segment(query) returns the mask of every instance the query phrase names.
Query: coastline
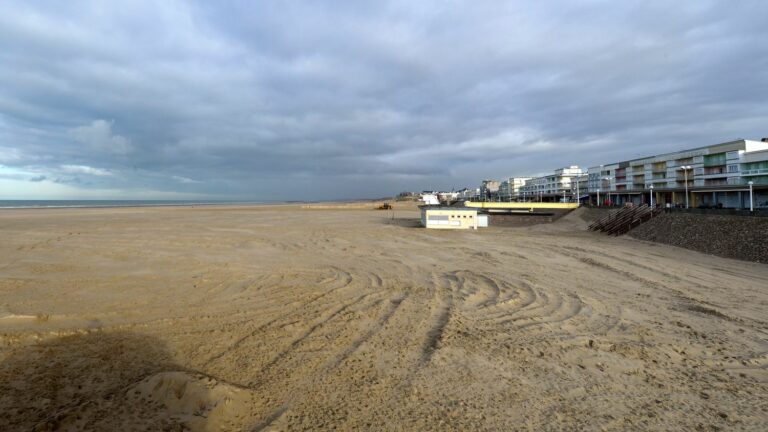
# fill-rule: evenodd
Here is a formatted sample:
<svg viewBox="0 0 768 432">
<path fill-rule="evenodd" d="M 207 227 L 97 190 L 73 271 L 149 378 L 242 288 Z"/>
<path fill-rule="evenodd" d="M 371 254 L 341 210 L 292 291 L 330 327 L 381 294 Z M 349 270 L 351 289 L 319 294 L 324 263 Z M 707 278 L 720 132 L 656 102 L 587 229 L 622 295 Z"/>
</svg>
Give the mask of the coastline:
<svg viewBox="0 0 768 432">
<path fill-rule="evenodd" d="M 10 200 L 0 200 L 0 210 L 39 209 L 65 209 L 70 208 L 77 209 L 100 208 L 132 208 L 139 207 L 143 208 L 166 207 L 197 207 L 238 206 L 244 207 L 261 206 L 276 206 L 295 205 L 312 206 L 319 205 L 352 204 L 358 203 L 362 205 L 367 202 L 377 202 L 381 200 L 370 199 L 372 200 L 355 200 L 345 201 L 341 200 L 323 201 L 198 201 L 131 200 Z M 15 205 L 25 201 L 41 204 Z M 47 202 L 52 204 L 42 204 Z"/>
</svg>

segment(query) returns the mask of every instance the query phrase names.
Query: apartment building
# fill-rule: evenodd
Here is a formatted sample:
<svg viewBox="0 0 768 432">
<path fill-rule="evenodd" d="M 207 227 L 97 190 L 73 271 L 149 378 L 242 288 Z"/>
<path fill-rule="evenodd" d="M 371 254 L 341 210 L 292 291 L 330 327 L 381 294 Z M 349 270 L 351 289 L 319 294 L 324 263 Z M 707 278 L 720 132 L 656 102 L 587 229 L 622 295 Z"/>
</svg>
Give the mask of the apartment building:
<svg viewBox="0 0 768 432">
<path fill-rule="evenodd" d="M 588 185 L 591 202 L 622 204 L 630 202 L 637 204 L 649 203 L 652 195 L 655 204 L 693 207 L 704 206 L 720 206 L 730 208 L 749 208 L 750 181 L 755 207 L 768 207 L 768 138 L 761 141 L 737 140 L 703 147 L 597 166 L 589 168 Z"/>
<path fill-rule="evenodd" d="M 555 170 L 553 174 L 539 177 L 529 178 L 520 189 L 521 198 L 527 201 L 560 201 L 563 199 L 569 200 L 573 199 L 575 186 L 584 174 L 581 168 L 575 165 Z"/>
<path fill-rule="evenodd" d="M 521 197 L 521 189 L 531 177 L 511 177 L 501 182 L 498 192 L 499 200 L 504 201 L 514 201 Z"/>
<path fill-rule="evenodd" d="M 571 197 L 578 197 L 579 201 L 582 202 L 589 200 L 589 176 L 588 171 L 571 179 Z M 576 201 L 576 198 L 571 201 Z"/>
<path fill-rule="evenodd" d="M 480 194 L 479 199 L 485 201 L 494 201 L 498 199 L 498 194 L 501 181 L 487 179 L 482 181 L 480 190 Z"/>
</svg>

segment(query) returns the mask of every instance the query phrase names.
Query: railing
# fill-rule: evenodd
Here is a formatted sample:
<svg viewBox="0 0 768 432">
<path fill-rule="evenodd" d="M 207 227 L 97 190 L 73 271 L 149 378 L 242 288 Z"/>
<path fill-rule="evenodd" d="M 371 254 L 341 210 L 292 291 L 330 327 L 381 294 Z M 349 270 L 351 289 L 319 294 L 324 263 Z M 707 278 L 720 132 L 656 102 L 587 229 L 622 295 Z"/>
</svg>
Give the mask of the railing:
<svg viewBox="0 0 768 432">
<path fill-rule="evenodd" d="M 704 186 L 717 186 L 726 185 L 728 184 L 727 180 L 706 180 L 704 184 Z"/>
<path fill-rule="evenodd" d="M 667 161 L 669 162 L 665 163 L 667 164 L 667 168 L 674 168 L 682 166 L 691 165 L 695 163 L 692 157 L 688 159 Z"/>
<path fill-rule="evenodd" d="M 747 175 L 751 175 L 768 174 L 768 168 L 763 168 L 765 169 L 753 169 L 740 171 L 742 176 Z"/>
<path fill-rule="evenodd" d="M 588 229 L 592 231 L 601 231 L 616 236 L 624 234 L 633 228 L 643 223 L 661 213 L 661 208 L 644 205 L 636 207 L 624 207 L 618 210 L 613 210 L 605 217 L 596 221 L 589 225 Z"/>
<path fill-rule="evenodd" d="M 711 159 L 709 160 L 705 159 L 703 163 L 704 168 L 705 167 L 712 167 L 726 165 L 727 162 L 724 156 L 723 158 Z"/>
</svg>

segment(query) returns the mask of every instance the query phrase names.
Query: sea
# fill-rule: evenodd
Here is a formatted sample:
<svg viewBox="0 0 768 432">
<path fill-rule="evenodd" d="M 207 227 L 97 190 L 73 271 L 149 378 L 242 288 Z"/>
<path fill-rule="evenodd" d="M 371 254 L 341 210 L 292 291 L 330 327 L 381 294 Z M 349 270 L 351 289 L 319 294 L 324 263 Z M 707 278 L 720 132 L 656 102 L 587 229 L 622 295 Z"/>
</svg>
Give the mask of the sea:
<svg viewBox="0 0 768 432">
<path fill-rule="evenodd" d="M 0 200 L 0 209 L 53 208 L 95 208 L 102 207 L 154 207 L 158 206 L 227 205 L 257 205 L 291 203 L 283 201 L 278 202 L 258 201 L 233 201 L 211 200 Z"/>
</svg>

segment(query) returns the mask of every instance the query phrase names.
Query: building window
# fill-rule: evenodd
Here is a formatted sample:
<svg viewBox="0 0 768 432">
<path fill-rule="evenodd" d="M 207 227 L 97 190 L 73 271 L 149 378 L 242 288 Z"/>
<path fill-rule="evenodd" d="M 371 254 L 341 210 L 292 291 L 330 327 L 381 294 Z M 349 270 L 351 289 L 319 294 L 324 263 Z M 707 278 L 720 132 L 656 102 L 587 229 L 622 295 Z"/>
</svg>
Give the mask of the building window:
<svg viewBox="0 0 768 432">
<path fill-rule="evenodd" d="M 448 216 L 442 215 L 428 215 L 428 220 L 433 221 L 446 221 L 448 220 Z"/>
</svg>

